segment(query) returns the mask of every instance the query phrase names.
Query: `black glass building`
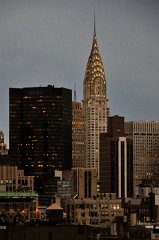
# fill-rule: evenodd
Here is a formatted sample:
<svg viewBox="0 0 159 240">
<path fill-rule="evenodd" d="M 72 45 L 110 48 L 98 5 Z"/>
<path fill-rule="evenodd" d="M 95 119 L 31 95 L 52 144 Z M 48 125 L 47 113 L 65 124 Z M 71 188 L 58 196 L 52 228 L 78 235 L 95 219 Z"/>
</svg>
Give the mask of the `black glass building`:
<svg viewBox="0 0 159 240">
<path fill-rule="evenodd" d="M 72 90 L 61 88 L 56 88 L 51 85 L 44 87 L 16 88 L 9 88 L 9 132 L 10 136 L 9 141 L 10 151 L 9 153 L 12 160 L 18 167 L 25 170 L 25 174 L 37 176 L 41 176 L 45 175 L 54 169 L 59 170 L 69 170 L 72 166 Z"/>
</svg>

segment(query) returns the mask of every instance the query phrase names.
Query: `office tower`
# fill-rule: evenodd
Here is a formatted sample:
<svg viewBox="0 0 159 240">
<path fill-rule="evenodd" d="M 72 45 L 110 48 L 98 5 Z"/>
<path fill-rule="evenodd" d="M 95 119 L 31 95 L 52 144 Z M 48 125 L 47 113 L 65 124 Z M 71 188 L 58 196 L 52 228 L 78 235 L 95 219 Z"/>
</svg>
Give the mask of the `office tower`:
<svg viewBox="0 0 159 240">
<path fill-rule="evenodd" d="M 86 167 L 93 168 L 98 168 L 98 179 L 99 177 L 99 133 L 107 131 L 107 117 L 109 114 L 109 109 L 107 105 L 106 85 L 106 81 L 105 77 L 104 68 L 97 44 L 95 21 L 94 22 L 94 31 L 92 47 L 90 55 L 87 63 L 83 85 L 83 105 L 84 111 L 85 133 L 85 159 Z"/>
<path fill-rule="evenodd" d="M 134 121 L 125 123 L 125 132 L 127 137 L 133 140 L 133 174 L 134 190 L 134 194 L 138 194 L 135 191 L 137 185 L 141 183 L 143 179 L 149 179 L 149 180 L 153 179 L 153 171 L 155 163 L 156 162 L 152 160 L 159 156 L 159 121 L 154 121 L 143 120 L 139 121 Z"/>
<path fill-rule="evenodd" d="M 128 197 L 132 196 L 133 184 L 132 178 L 133 170 L 132 165 L 133 161 L 132 148 L 132 141 L 126 138 L 124 132 L 124 117 L 116 116 L 108 117 L 108 133 L 100 133 L 100 192 L 104 192 L 108 193 L 115 192 L 118 197 Z"/>
<path fill-rule="evenodd" d="M 52 179 L 52 174 L 53 170 L 64 170 L 71 169 L 72 165 L 72 91 L 64 88 L 56 88 L 50 85 L 46 87 L 34 87 L 18 89 L 19 88 L 10 88 L 9 93 L 9 122 L 10 144 L 10 156 L 12 161 L 16 163 L 18 167 L 24 169 L 26 175 L 35 175 L 39 180 L 37 186 L 38 190 L 43 184 L 45 178 L 47 186 Z"/>
<path fill-rule="evenodd" d="M 72 103 L 72 163 L 73 167 L 84 167 L 84 120 L 83 107 L 81 102 L 77 102 L 75 98 L 74 101 Z"/>
<path fill-rule="evenodd" d="M 94 168 L 72 168 L 71 172 L 72 172 L 71 182 L 72 184 L 71 190 L 71 194 L 73 198 L 77 198 L 81 199 L 86 198 L 92 198 L 97 195 L 97 170 Z"/>
</svg>

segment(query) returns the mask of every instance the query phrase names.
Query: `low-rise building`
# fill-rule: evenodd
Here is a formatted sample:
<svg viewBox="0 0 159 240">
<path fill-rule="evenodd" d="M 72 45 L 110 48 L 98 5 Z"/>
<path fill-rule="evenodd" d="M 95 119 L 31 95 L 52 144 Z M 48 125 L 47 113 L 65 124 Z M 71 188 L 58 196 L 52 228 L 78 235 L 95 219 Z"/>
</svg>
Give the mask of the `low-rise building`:
<svg viewBox="0 0 159 240">
<path fill-rule="evenodd" d="M 27 220 L 29 221 L 32 219 L 36 219 L 40 217 L 38 210 L 38 194 L 35 192 L 0 192 L 0 223 L 7 223 L 26 222 Z"/>
<path fill-rule="evenodd" d="M 23 222 L 40 217 L 40 213 L 38 210 L 38 195 L 34 190 L 34 176 L 25 176 L 23 170 L 19 170 L 16 166 L 9 165 L 5 164 L 7 165 L 0 165 L 0 223 Z"/>
<path fill-rule="evenodd" d="M 113 234 L 117 235 L 116 225 L 117 227 L 116 221 L 116 217 L 124 217 L 124 210 L 121 205 L 122 205 L 121 199 L 116 197 L 116 193 L 97 193 L 97 168 L 72 168 L 72 179 L 71 184 L 72 182 L 71 192 L 72 198 L 65 200 L 65 205 L 64 209 L 66 213 L 66 220 L 74 224 L 86 225 L 95 227 L 110 227 Z"/>
<path fill-rule="evenodd" d="M 95 226 L 108 226 L 114 223 L 116 218 L 116 217 L 123 216 L 124 214 L 124 210 L 121 206 L 121 199 L 117 199 L 115 194 L 106 194 L 102 193 L 104 194 L 98 194 L 96 197 L 92 198 L 75 199 L 67 200 L 66 203 L 66 214 L 67 220 L 71 222 L 71 223 L 82 224 L 90 225 Z"/>
<path fill-rule="evenodd" d="M 34 191 L 34 176 L 25 176 L 23 170 L 18 170 L 17 166 L 7 165 L 0 165 L 0 192 L 4 192 L 21 191 L 25 191 L 27 190 Z"/>
</svg>

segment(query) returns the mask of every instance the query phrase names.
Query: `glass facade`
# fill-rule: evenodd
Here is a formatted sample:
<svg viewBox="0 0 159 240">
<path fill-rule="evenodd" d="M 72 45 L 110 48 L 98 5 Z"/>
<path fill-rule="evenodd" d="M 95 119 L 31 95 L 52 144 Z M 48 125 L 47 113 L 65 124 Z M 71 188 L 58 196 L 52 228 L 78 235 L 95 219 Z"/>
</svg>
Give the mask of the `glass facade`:
<svg viewBox="0 0 159 240">
<path fill-rule="evenodd" d="M 10 152 L 11 160 L 21 168 L 24 169 L 25 173 L 39 177 L 40 176 L 46 175 L 46 173 L 56 169 L 59 170 L 69 170 L 72 166 L 72 91 L 64 88 L 56 88 L 53 86 L 48 86 L 46 87 L 39 87 L 18 89 L 16 88 L 10 88 L 9 93 L 9 122 L 10 144 Z"/>
</svg>

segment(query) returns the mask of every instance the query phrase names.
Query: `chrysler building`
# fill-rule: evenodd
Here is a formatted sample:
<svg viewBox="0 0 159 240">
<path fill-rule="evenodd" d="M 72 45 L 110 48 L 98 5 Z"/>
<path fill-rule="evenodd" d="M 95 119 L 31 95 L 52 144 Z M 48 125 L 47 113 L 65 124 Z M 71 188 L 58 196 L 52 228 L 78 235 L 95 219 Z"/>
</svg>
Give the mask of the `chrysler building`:
<svg viewBox="0 0 159 240">
<path fill-rule="evenodd" d="M 107 98 L 106 89 L 107 91 L 106 82 L 104 68 L 98 47 L 96 34 L 95 17 L 94 19 L 94 30 L 92 47 L 88 61 L 86 67 L 85 76 L 83 84 L 83 105 L 84 111 L 85 133 L 85 167 L 92 168 L 97 168 L 98 172 L 98 179 L 99 177 L 99 134 L 102 132 L 107 132 L 107 118 L 109 115 L 109 109 L 107 103 L 108 102 Z"/>
</svg>

